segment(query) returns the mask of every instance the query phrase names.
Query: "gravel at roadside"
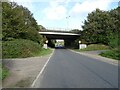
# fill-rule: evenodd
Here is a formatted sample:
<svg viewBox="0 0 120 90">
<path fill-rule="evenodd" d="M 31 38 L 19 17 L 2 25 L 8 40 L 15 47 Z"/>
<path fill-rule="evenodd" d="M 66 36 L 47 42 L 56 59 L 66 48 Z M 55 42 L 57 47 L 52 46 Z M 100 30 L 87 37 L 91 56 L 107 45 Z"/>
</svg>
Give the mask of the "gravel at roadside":
<svg viewBox="0 0 120 90">
<path fill-rule="evenodd" d="M 3 64 L 10 70 L 10 76 L 5 79 L 2 84 L 3 84 L 3 88 L 8 88 L 13 87 L 11 88 L 15 87 L 14 88 L 18 87 L 16 88 L 21 87 L 30 87 L 36 77 L 39 73 L 46 62 L 50 56 L 52 54 L 40 57 L 33 57 L 27 58 L 15 59 L 11 59 L 3 60 Z"/>
</svg>

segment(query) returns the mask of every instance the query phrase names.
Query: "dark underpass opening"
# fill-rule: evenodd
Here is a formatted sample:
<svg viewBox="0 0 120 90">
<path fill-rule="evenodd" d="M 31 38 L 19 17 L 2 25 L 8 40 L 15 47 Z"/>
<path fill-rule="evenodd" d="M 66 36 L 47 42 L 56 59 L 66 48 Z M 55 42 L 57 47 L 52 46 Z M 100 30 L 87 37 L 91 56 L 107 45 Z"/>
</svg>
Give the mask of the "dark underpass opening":
<svg viewBox="0 0 120 90">
<path fill-rule="evenodd" d="M 75 48 L 79 48 L 79 44 L 76 44 L 75 41 L 77 39 L 48 39 L 48 45 L 47 43 L 48 47 L 49 47 L 57 49 L 62 49 Z"/>
<path fill-rule="evenodd" d="M 77 41 L 80 36 L 80 34 L 71 33 L 67 33 L 55 32 L 40 32 L 41 36 L 42 34 L 44 38 L 45 37 L 48 42 L 48 44 L 47 42 L 48 47 L 55 48 L 59 48 L 63 49 L 68 48 L 78 48 L 79 44 L 80 43 L 76 42 L 76 39 Z"/>
</svg>

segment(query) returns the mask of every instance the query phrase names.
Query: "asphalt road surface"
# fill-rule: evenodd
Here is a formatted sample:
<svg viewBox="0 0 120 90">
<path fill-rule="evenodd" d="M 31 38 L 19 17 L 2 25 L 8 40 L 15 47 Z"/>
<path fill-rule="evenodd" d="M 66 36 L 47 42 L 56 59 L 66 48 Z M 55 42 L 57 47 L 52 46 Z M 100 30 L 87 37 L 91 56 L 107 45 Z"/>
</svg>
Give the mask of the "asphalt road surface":
<svg viewBox="0 0 120 90">
<path fill-rule="evenodd" d="M 47 65 L 43 72 L 37 81 L 35 85 L 36 88 L 118 88 L 118 66 L 110 64 L 105 62 L 81 55 L 70 51 L 65 49 L 56 49 L 53 55 Z"/>
</svg>

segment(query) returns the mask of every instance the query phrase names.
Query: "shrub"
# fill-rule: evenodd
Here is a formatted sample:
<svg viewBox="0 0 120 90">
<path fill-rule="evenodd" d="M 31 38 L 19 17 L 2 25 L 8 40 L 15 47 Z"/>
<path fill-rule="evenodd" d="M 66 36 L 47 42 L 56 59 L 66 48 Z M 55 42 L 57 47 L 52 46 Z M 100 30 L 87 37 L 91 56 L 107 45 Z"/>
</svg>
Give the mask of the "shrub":
<svg viewBox="0 0 120 90">
<path fill-rule="evenodd" d="M 108 43 L 111 48 L 118 48 L 119 44 L 118 42 L 119 38 L 118 39 L 118 34 L 116 33 L 117 34 L 113 34 L 109 35 L 109 43 Z"/>
<path fill-rule="evenodd" d="M 2 50 L 3 48 L 2 54 L 2 58 L 19 58 L 24 57 L 22 58 L 27 57 L 34 56 L 34 53 L 39 52 L 41 49 L 41 45 L 37 43 L 36 43 L 33 41 L 21 39 L 15 39 L 17 40 L 9 41 L 3 41 L 2 44 Z"/>
</svg>

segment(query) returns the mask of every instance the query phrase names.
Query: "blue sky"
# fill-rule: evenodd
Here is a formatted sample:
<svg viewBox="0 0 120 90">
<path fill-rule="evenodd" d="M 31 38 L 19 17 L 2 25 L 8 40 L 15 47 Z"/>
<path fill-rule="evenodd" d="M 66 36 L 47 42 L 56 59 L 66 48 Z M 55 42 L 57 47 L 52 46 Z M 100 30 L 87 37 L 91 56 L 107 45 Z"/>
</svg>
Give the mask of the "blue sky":
<svg viewBox="0 0 120 90">
<path fill-rule="evenodd" d="M 101 9 L 102 10 L 110 10 L 116 8 L 118 5 L 119 0 L 14 0 L 16 2 L 20 5 L 24 5 L 23 6 L 28 8 L 31 12 L 39 25 L 42 25 L 47 28 L 58 28 L 62 29 L 63 28 L 78 29 L 82 30 L 81 26 L 86 18 L 88 14 L 97 8 Z"/>
</svg>

